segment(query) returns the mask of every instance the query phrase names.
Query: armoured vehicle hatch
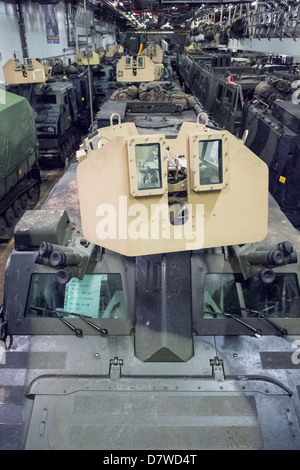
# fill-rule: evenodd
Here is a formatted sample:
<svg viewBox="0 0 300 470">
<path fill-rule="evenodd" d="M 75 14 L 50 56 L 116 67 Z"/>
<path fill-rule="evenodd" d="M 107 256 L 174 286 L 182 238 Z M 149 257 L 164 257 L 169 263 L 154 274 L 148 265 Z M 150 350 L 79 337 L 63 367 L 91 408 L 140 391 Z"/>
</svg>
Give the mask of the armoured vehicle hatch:
<svg viewBox="0 0 300 470">
<path fill-rule="evenodd" d="M 118 44 L 109 44 L 111 45 L 107 45 L 105 53 L 105 58 L 112 58 L 116 55 L 122 54 L 124 51 L 124 49 L 122 45 Z"/>
<path fill-rule="evenodd" d="M 83 234 L 89 241 L 129 256 L 207 248 L 215 246 L 249 243 L 263 239 L 267 231 L 267 196 L 268 190 L 267 177 L 268 173 L 267 166 L 246 148 L 243 143 L 226 131 L 211 130 L 201 123 L 184 122 L 176 139 L 169 139 L 164 135 L 138 135 L 134 123 L 123 123 L 98 130 L 99 143 L 104 143 L 98 149 L 94 143 L 88 150 L 87 157 L 80 162 L 78 176 Z M 182 224 L 170 223 L 169 210 L 176 210 L 187 219 L 183 235 Z M 130 220 L 134 212 L 141 212 L 136 222 L 141 235 L 136 234 L 131 240 L 128 235 L 133 227 Z M 103 218 L 107 207 L 112 205 L 116 212 Z M 102 230 L 106 224 L 110 225 L 110 217 L 116 218 L 111 227 Z M 109 177 L 113 173 L 115 184 L 113 188 Z M 240 191 L 239 184 L 242 180 L 244 191 Z M 222 225 L 222 231 L 217 230 Z"/>
<path fill-rule="evenodd" d="M 80 51 L 76 53 L 76 61 L 78 65 L 83 66 L 91 65 L 92 66 L 99 65 L 100 63 L 100 57 L 98 53 L 95 51 L 89 50 L 87 51 Z"/>
<path fill-rule="evenodd" d="M 153 43 L 149 44 L 148 44 L 146 48 L 144 48 L 140 54 L 142 56 L 147 56 L 154 62 L 160 64 L 162 64 L 164 60 L 164 51 L 158 44 Z"/>
<path fill-rule="evenodd" d="M 122 56 L 117 63 L 116 68 L 116 78 L 117 82 L 123 82 L 127 83 L 134 82 L 149 82 L 157 80 L 160 80 L 163 74 L 164 68 L 163 64 L 156 63 L 147 56 L 137 55 L 139 56 Z"/>
<path fill-rule="evenodd" d="M 25 58 L 23 64 L 19 58 L 15 58 L 13 59 L 9 59 L 3 67 L 3 71 L 6 84 L 17 84 L 40 83 L 45 83 L 51 76 L 52 72 L 52 68 L 48 66 L 42 64 L 34 58 Z"/>
</svg>

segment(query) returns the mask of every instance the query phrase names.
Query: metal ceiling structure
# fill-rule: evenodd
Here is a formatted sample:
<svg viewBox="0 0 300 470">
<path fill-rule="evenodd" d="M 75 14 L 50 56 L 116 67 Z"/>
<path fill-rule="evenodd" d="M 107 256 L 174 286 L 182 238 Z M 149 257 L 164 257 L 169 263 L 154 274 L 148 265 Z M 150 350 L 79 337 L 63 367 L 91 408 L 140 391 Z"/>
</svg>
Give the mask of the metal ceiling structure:
<svg viewBox="0 0 300 470">
<path fill-rule="evenodd" d="M 135 29 L 142 29 L 149 30 L 153 29 L 160 30 L 185 29 L 190 28 L 193 22 L 206 21 L 209 15 L 209 21 L 221 21 L 231 17 L 233 12 L 236 15 L 242 16 L 258 10 L 258 8 L 270 9 L 290 9 L 299 4 L 299 0 L 271 0 L 267 1 L 261 0 L 235 0 L 227 1 L 223 0 L 219 1 L 211 0 L 204 1 L 194 0 L 182 1 L 184 0 L 89 0 L 96 10 L 107 10 L 108 14 L 114 17 L 115 20 Z"/>
</svg>

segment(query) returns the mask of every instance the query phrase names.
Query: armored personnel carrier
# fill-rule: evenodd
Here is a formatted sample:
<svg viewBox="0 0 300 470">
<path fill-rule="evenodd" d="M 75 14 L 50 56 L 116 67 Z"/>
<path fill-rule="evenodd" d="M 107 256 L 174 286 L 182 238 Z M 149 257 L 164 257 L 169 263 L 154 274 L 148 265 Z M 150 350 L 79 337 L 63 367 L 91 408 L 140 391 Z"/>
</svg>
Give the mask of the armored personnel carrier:
<svg viewBox="0 0 300 470">
<path fill-rule="evenodd" d="M 186 87 L 190 90 L 192 89 L 192 84 L 194 79 L 194 75 L 196 72 L 197 64 L 204 63 L 212 63 L 212 55 L 209 53 L 205 53 L 199 50 L 196 50 L 192 53 L 191 51 L 183 53 L 182 52 L 177 54 L 177 66 L 179 74 L 182 78 Z"/>
<path fill-rule="evenodd" d="M 1 371 L 3 399 L 0 406 L 2 418 L 0 444 L 2 449 L 62 449 L 191 450 L 212 449 L 300 449 L 299 410 L 300 371 L 299 366 L 299 235 L 268 194 L 268 169 L 265 163 L 228 131 L 208 128 L 206 116 L 199 116 L 196 122 L 183 122 L 177 136 L 154 132 L 140 135 L 134 123 L 114 122 L 89 136 L 78 153 L 78 163 L 71 165 L 40 211 L 28 211 L 15 229 L 15 247 L 7 267 L 1 329 L 2 349 Z"/>
<path fill-rule="evenodd" d="M 265 75 L 257 75 L 248 70 L 246 73 L 239 73 L 235 75 L 228 72 L 223 75 L 218 76 L 216 80 L 216 93 L 213 106 L 212 114 L 212 118 L 217 125 L 240 137 L 245 130 L 243 123 L 243 113 L 246 104 L 250 102 L 253 98 L 256 87 L 265 79 Z"/>
<path fill-rule="evenodd" d="M 122 45 L 118 44 L 114 43 L 116 44 L 110 44 L 105 47 L 101 46 L 95 49 L 101 60 L 101 62 L 108 64 L 114 61 L 114 59 L 118 58 L 124 53 L 124 49 Z"/>
<path fill-rule="evenodd" d="M 149 43 L 140 53 L 141 56 L 145 56 L 149 57 L 152 61 L 156 63 L 161 64 L 164 62 L 164 51 L 158 44 L 154 43 Z"/>
<path fill-rule="evenodd" d="M 25 98 L 17 96 L 0 88 L 0 117 L 1 121 L 0 132 L 0 242 L 10 240 L 13 233 L 15 225 L 25 211 L 34 207 L 38 200 L 40 192 L 40 173 L 38 163 L 38 144 L 35 126 L 34 112 Z"/>
<path fill-rule="evenodd" d="M 52 70 L 34 59 L 26 58 L 23 64 L 19 59 L 10 59 L 3 67 L 5 81 L 10 91 L 26 98 L 36 113 L 36 128 L 39 144 L 39 154 L 40 162 L 55 164 L 60 166 L 65 164 L 72 154 L 77 149 L 81 139 L 81 133 L 79 126 L 82 122 L 78 112 L 76 85 L 66 78 L 58 79 L 51 77 Z"/>
<path fill-rule="evenodd" d="M 238 60 L 232 58 L 229 66 L 214 66 L 200 57 L 187 57 L 182 60 L 181 67 L 182 75 L 189 88 L 216 125 L 228 130 L 240 137 L 247 131 L 246 145 L 267 164 L 270 170 L 269 175 L 269 187 L 271 193 L 289 219 L 295 227 L 300 228 L 299 179 L 298 163 L 299 145 L 299 107 L 300 83 L 296 65 L 289 70 L 274 70 L 271 75 L 263 75 L 263 71 L 268 71 L 265 66 L 258 74 L 256 69 L 249 66 L 233 64 Z M 285 69 L 289 69 L 288 65 L 284 65 Z"/>
<path fill-rule="evenodd" d="M 207 113 L 212 114 L 216 103 L 216 96 L 220 77 L 227 77 L 229 73 L 239 78 L 243 75 L 251 76 L 256 81 L 255 73 L 250 64 L 244 59 L 233 58 L 227 53 L 217 53 L 219 54 L 197 55 L 185 55 L 181 58 L 180 65 L 180 72 L 188 88 L 199 101 Z"/>
<path fill-rule="evenodd" d="M 81 67 L 77 67 L 74 63 L 65 68 L 65 75 L 68 79 L 73 85 L 76 99 L 77 109 L 77 116 L 76 127 L 78 127 L 82 133 L 88 133 L 92 121 L 91 116 L 93 112 L 94 107 L 96 103 L 96 96 L 93 77 L 93 73 L 89 79 L 89 74 L 87 68 Z"/>
<path fill-rule="evenodd" d="M 95 51 L 89 50 L 87 51 L 78 51 L 76 54 L 76 59 L 75 57 L 76 63 L 80 66 L 85 66 L 89 65 L 93 66 L 98 65 L 100 64 L 101 58 L 99 54 Z"/>
<path fill-rule="evenodd" d="M 115 54 L 110 50 L 116 50 L 115 46 L 113 49 L 110 48 L 109 51 L 105 51 L 102 47 L 93 51 L 90 50 L 86 51 L 79 51 L 76 55 L 76 63 L 82 73 L 87 73 L 87 67 L 90 66 L 92 93 L 96 106 L 100 106 L 101 103 L 106 95 L 107 89 L 115 86 L 115 64 L 113 59 Z M 86 128 L 90 125 L 90 121 L 86 121 Z M 68 75 L 68 79 L 73 77 L 71 76 Z M 80 106 L 80 102 L 78 102 L 78 106 Z M 108 56 L 105 56 L 107 52 Z"/>
<path fill-rule="evenodd" d="M 299 162 L 300 130 L 300 116 L 298 95 L 300 94 L 299 82 L 294 74 L 292 82 L 286 74 L 285 77 L 273 75 L 267 81 L 263 82 L 256 87 L 253 99 L 246 104 L 242 112 L 241 132 L 248 128 L 248 136 L 245 144 L 262 159 L 269 166 L 269 183 L 270 191 L 286 215 L 296 228 L 300 228 L 299 177 L 300 179 Z"/>
</svg>

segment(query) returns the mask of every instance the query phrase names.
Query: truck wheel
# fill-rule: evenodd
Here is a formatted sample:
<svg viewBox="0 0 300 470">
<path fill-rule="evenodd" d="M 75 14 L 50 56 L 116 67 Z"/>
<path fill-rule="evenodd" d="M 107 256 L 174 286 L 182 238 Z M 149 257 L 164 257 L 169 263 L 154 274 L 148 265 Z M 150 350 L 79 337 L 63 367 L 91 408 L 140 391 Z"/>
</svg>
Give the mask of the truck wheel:
<svg viewBox="0 0 300 470">
<path fill-rule="evenodd" d="M 28 205 L 28 200 L 29 200 L 27 192 L 26 192 L 24 193 L 23 193 L 20 197 L 22 208 L 26 208 Z"/>
<path fill-rule="evenodd" d="M 37 201 L 39 197 L 40 192 L 39 188 L 39 184 L 37 182 L 35 185 L 28 190 L 28 194 L 29 198 Z"/>
<path fill-rule="evenodd" d="M 15 216 L 14 211 L 12 207 L 10 207 L 6 210 L 5 215 L 5 220 L 8 227 L 11 227 L 13 224 L 15 220 Z"/>
<path fill-rule="evenodd" d="M 22 211 L 22 208 L 21 201 L 18 197 L 15 202 L 13 204 L 13 209 L 16 217 L 19 217 Z"/>
</svg>

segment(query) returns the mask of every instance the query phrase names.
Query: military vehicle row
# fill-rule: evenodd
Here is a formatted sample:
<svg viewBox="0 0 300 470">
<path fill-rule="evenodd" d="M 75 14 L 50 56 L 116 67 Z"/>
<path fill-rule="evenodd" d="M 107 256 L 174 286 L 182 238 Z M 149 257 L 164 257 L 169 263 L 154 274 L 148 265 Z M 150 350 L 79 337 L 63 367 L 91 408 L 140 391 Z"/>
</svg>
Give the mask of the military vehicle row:
<svg viewBox="0 0 300 470">
<path fill-rule="evenodd" d="M 201 54 L 197 56 L 185 55 L 181 58 L 180 70 L 185 83 L 202 105 L 204 110 L 208 112 L 213 122 L 240 137 L 248 130 L 248 136 L 245 144 L 264 161 L 268 164 L 270 171 L 270 189 L 271 193 L 287 216 L 296 227 L 300 227 L 300 206 L 297 202 L 300 198 L 299 180 L 300 176 L 298 169 L 299 165 L 300 128 L 299 99 L 300 77 L 296 65 L 270 64 L 272 68 L 264 67 L 257 74 L 257 69 L 249 64 L 245 67 L 232 65 L 236 59 L 232 59 L 222 66 L 218 67 L 212 67 L 212 56 L 205 57 Z"/>
<path fill-rule="evenodd" d="M 300 163 L 299 159 L 300 139 L 300 109 L 299 105 L 300 89 L 296 87 L 300 85 L 299 77 L 294 75 L 292 81 L 286 79 L 287 75 L 280 72 L 274 72 L 267 82 L 263 83 L 256 88 L 253 99 L 245 105 L 242 120 L 242 129 L 248 128 L 248 136 L 245 144 L 268 164 L 270 172 L 269 186 L 271 193 L 289 219 L 296 227 L 300 229 L 300 189 L 299 185 L 300 179 Z"/>
<path fill-rule="evenodd" d="M 0 210 L 0 241 L 6 241 L 11 238 L 16 222 L 26 210 L 34 207 L 39 198 L 40 190 L 40 174 L 39 167 L 46 164 L 62 166 L 78 148 L 82 134 L 88 132 L 91 122 L 91 103 L 87 71 L 73 64 L 65 68 L 58 64 L 53 67 L 43 65 L 35 59 L 27 58 L 23 65 L 19 59 L 14 59 L 7 62 L 4 67 L 4 73 L 7 84 L 6 88 L 12 92 L 0 89 L 1 139 L 0 169 L 1 173 Z"/>
<path fill-rule="evenodd" d="M 219 78 L 227 77 L 230 73 L 237 80 L 247 77 L 251 82 L 253 90 L 264 77 L 258 76 L 253 68 L 249 59 L 245 58 L 237 58 L 233 57 L 228 53 L 213 54 L 209 53 L 205 54 L 201 52 L 197 54 L 181 54 L 178 58 L 179 70 L 181 75 L 184 80 L 185 85 L 201 103 L 208 114 L 212 114 L 216 106 L 216 97 L 218 93 Z"/>
<path fill-rule="evenodd" d="M 164 58 L 164 51 L 158 44 L 150 43 L 144 49 L 142 43 L 136 55 L 123 54 L 123 48 L 120 46 L 112 46 L 112 52 L 109 50 L 104 54 L 103 50 L 99 49 L 86 51 L 81 51 L 76 54 L 76 63 L 82 67 L 90 66 L 93 77 L 93 85 L 96 96 L 103 94 L 103 90 L 106 90 L 109 86 L 113 88 L 114 86 L 113 82 L 122 83 L 151 82 L 149 81 L 160 80 L 163 76 L 165 71 Z"/>
<path fill-rule="evenodd" d="M 26 98 L 36 113 L 36 132 L 38 137 L 40 162 L 60 165 L 64 165 L 80 144 L 82 132 L 87 132 L 91 122 L 90 108 L 91 104 L 87 72 L 72 73 L 65 77 L 52 76 L 52 69 L 31 58 L 26 58 L 23 65 L 19 59 L 11 59 L 3 67 L 4 75 L 8 90 Z"/>
<path fill-rule="evenodd" d="M 121 48 L 113 45 L 106 51 L 81 51 L 76 54 L 76 62 L 65 67 L 60 64 L 44 65 L 35 59 L 25 58 L 23 63 L 17 58 L 9 60 L 3 67 L 4 77 L 8 90 L 21 96 L 26 97 L 36 113 L 36 127 L 39 143 L 39 154 L 41 163 L 49 162 L 63 165 L 70 157 L 78 147 L 82 133 L 87 133 L 93 119 L 94 109 L 99 107 L 106 98 L 107 93 L 111 93 L 119 84 L 130 82 L 147 82 L 164 78 L 167 73 L 168 78 L 172 78 L 171 68 L 163 66 L 164 53 L 160 46 L 150 43 L 144 50 L 141 46 L 138 56 L 124 56 L 120 58 Z"/>
<path fill-rule="evenodd" d="M 38 163 L 38 145 L 35 127 L 35 119 L 33 111 L 26 99 L 0 89 L 0 117 L 1 121 L 0 132 L 0 241 L 5 241 L 9 240 L 13 233 L 14 227 L 17 221 L 27 209 L 32 209 L 38 200 L 40 192 L 40 175 Z"/>
<path fill-rule="evenodd" d="M 116 64 L 120 54 L 114 53 L 116 49 L 111 47 L 106 52 L 98 49 L 95 51 L 90 50 L 86 51 L 80 51 L 76 54 L 75 63 L 71 66 L 79 66 L 80 69 L 86 70 L 90 66 L 90 70 L 92 82 L 92 87 L 95 98 L 95 106 L 98 107 L 102 102 L 106 95 L 107 89 L 112 87 L 113 89 L 115 83 L 116 69 Z"/>
<path fill-rule="evenodd" d="M 86 66 L 89 65 L 93 66 L 98 65 L 101 63 L 111 63 L 112 59 L 119 58 L 123 54 L 124 50 L 122 46 L 117 44 L 109 44 L 106 48 L 100 47 L 94 50 L 90 49 L 86 50 L 79 50 L 76 54 L 75 60 L 78 65 Z"/>
<path fill-rule="evenodd" d="M 116 93 L 120 92 L 123 86 L 130 84 L 134 84 L 138 85 L 156 81 L 173 80 L 172 68 L 169 63 L 165 58 L 163 49 L 158 44 L 150 43 L 144 49 L 142 43 L 137 55 L 121 55 L 122 51 L 121 47 L 112 46 L 104 55 L 102 50 L 98 49 L 94 51 L 81 51 L 76 54 L 76 62 L 63 69 L 63 71 L 70 79 L 77 70 L 87 70 L 88 65 L 90 69 L 93 93 L 96 101 L 95 108 L 98 109 L 103 103 L 116 89 Z"/>
<path fill-rule="evenodd" d="M 300 449 L 299 398 L 300 376 L 298 350 L 300 330 L 299 305 L 299 234 L 282 213 L 273 198 L 268 195 L 268 167 L 242 141 L 225 130 L 212 129 L 206 115 L 182 123 L 173 136 L 148 127 L 142 135 L 133 122 L 112 122 L 86 138 L 78 155 L 78 162 L 70 166 L 46 202 L 42 211 L 28 211 L 15 229 L 15 248 L 7 265 L 1 334 L 3 354 L 1 362 L 2 390 L 0 447 L 4 449 L 185 449 Z"/>
<path fill-rule="evenodd" d="M 238 135 L 245 132 L 240 130 L 241 118 L 244 104 L 249 102 L 253 98 L 256 87 L 270 78 L 271 73 L 278 76 L 289 76 L 290 81 L 297 80 L 296 65 L 292 66 L 287 59 L 278 62 L 270 56 L 257 58 L 253 56 L 245 57 L 238 57 L 229 52 L 223 52 L 215 53 L 196 50 L 186 52 L 177 55 L 178 70 L 183 79 L 186 86 L 200 102 L 206 111 L 218 125 L 227 126 L 226 129 Z M 292 69 L 294 74 L 287 73 Z M 264 58 L 270 62 L 265 63 Z"/>
</svg>

